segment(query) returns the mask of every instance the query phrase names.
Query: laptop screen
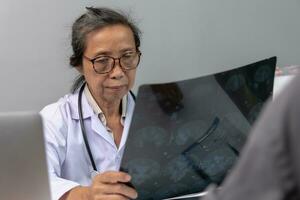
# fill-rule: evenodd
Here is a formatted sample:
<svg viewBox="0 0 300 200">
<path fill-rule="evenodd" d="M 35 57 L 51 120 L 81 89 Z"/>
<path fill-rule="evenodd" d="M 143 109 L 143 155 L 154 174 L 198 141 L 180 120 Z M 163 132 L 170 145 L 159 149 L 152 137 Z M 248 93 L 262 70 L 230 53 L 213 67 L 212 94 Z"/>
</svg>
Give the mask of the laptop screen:
<svg viewBox="0 0 300 200">
<path fill-rule="evenodd" d="M 51 200 L 46 160 L 43 131 L 42 120 L 38 113 L 32 112 L 11 112 L 9 113 L 0 113 L 0 155 L 1 159 L 0 172 L 0 200 Z"/>
<path fill-rule="evenodd" d="M 121 166 L 121 170 L 129 173 L 132 177 L 131 185 L 138 191 L 139 199 L 161 199 L 203 191 L 211 183 L 220 184 L 237 159 L 252 125 L 256 119 L 267 99 L 272 95 L 276 57 L 272 57 L 252 64 L 215 74 L 198 78 L 162 84 L 152 84 L 144 85 L 139 88 L 133 117 Z"/>
</svg>

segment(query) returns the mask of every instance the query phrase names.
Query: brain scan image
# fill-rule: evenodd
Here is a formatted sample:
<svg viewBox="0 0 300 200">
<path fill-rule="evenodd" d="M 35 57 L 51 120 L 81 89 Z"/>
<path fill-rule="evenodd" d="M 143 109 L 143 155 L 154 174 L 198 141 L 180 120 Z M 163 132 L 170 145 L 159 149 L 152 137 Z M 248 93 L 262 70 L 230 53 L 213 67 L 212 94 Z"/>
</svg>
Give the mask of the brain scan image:
<svg viewBox="0 0 300 200">
<path fill-rule="evenodd" d="M 257 118 L 265 103 L 272 94 L 276 63 L 276 56 L 261 61 L 237 68 L 206 76 L 168 83 L 146 84 L 139 87 L 134 110 L 121 164 L 120 170 L 127 172 L 133 177 L 130 183 L 138 192 L 138 199 L 145 200 L 154 200 L 170 198 L 182 195 L 201 192 L 211 184 L 220 185 L 232 168 L 242 151 L 251 127 Z"/>
<path fill-rule="evenodd" d="M 228 80 L 225 86 L 225 88 L 229 91 L 235 91 L 239 89 L 244 86 L 245 82 L 245 78 L 240 74 L 235 74 L 237 75 L 232 75 Z"/>
<path fill-rule="evenodd" d="M 189 121 L 185 123 L 181 126 L 178 129 L 175 133 L 174 141 L 176 144 L 177 145 L 184 145 L 193 141 L 198 138 L 206 132 L 207 126 L 205 122 L 201 120 L 196 120 L 192 121 Z"/>
<path fill-rule="evenodd" d="M 212 177 L 217 175 L 219 174 L 223 174 L 234 162 L 236 158 L 236 154 L 235 156 L 233 152 L 231 152 L 229 148 L 224 147 L 222 148 L 216 149 L 215 151 L 211 151 L 209 152 L 200 159 L 198 159 L 198 164 L 197 162 L 198 167 L 202 169 L 204 171 L 210 176 Z"/>
<path fill-rule="evenodd" d="M 270 77 L 274 76 L 274 71 L 272 71 L 271 67 L 267 65 L 265 65 L 260 67 L 259 67 L 255 73 L 255 77 L 254 78 L 256 82 L 263 82 L 269 79 L 270 79 Z"/>
<path fill-rule="evenodd" d="M 156 198 L 154 199 L 162 199 L 166 196 L 169 196 L 171 193 L 171 195 L 175 193 L 181 193 L 187 190 L 188 190 L 189 186 L 184 184 L 178 183 L 176 185 L 174 184 L 166 185 L 160 188 L 156 191 L 155 192 L 155 196 Z"/>
<path fill-rule="evenodd" d="M 145 159 L 139 158 L 141 159 L 134 159 L 127 163 L 127 165 L 123 166 L 127 169 L 129 169 L 128 173 L 133 177 L 132 179 L 132 183 L 138 185 L 139 185 L 151 178 L 159 175 L 160 171 L 160 164 L 154 161 L 154 160 Z"/>
<path fill-rule="evenodd" d="M 162 145 L 166 143 L 167 137 L 167 133 L 165 129 L 161 127 L 155 126 L 148 126 L 150 127 L 145 127 L 141 129 L 138 130 L 137 137 L 134 138 L 133 144 L 137 147 L 142 147 L 146 145 L 150 145 L 154 147 L 153 148 L 162 146 Z"/>
<path fill-rule="evenodd" d="M 166 164 L 166 166 L 162 172 L 163 176 L 168 176 L 173 182 L 177 182 L 184 177 L 189 170 L 191 170 L 189 164 L 186 159 L 183 155 L 180 155 L 172 160 Z"/>
</svg>

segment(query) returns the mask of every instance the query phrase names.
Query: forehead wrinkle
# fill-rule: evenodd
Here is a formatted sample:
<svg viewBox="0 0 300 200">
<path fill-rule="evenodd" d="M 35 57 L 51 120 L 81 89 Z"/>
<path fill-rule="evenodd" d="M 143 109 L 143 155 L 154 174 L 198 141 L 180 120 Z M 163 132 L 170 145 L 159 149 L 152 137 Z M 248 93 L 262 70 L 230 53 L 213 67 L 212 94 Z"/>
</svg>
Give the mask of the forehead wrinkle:
<svg viewBox="0 0 300 200">
<path fill-rule="evenodd" d="M 125 26 L 121 26 L 117 27 L 107 27 L 104 29 L 100 29 L 100 30 L 89 33 L 89 34 L 86 41 L 87 46 L 86 50 L 91 54 L 96 55 L 112 55 L 116 53 L 119 54 L 124 52 L 127 50 L 134 50 L 136 49 L 133 34 L 131 30 Z"/>
</svg>

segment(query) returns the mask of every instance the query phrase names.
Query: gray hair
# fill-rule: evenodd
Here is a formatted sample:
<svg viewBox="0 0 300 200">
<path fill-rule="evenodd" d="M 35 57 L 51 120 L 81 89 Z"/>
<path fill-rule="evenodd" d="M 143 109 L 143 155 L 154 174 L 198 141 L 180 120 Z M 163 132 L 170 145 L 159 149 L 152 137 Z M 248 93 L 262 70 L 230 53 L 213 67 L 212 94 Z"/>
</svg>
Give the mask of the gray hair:
<svg viewBox="0 0 300 200">
<path fill-rule="evenodd" d="M 87 12 L 82 15 L 73 23 L 72 30 L 72 39 L 71 46 L 72 44 L 73 53 L 70 57 L 69 63 L 73 67 L 77 67 L 82 65 L 82 59 L 86 46 L 86 37 L 90 32 L 109 26 L 113 25 L 120 24 L 127 26 L 132 30 L 135 42 L 136 48 L 139 51 L 140 43 L 140 38 L 141 32 L 130 17 L 119 11 L 117 11 L 107 8 L 103 8 L 86 7 Z M 76 79 L 73 84 L 71 91 L 74 92 L 82 85 L 85 80 L 84 76 L 80 74 Z"/>
</svg>

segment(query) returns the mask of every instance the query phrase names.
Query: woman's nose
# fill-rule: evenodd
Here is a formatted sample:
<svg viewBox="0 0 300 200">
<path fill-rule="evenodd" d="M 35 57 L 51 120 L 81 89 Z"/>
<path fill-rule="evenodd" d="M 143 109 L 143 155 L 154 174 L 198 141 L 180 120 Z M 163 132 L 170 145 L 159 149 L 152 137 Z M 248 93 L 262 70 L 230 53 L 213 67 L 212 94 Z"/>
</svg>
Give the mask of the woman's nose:
<svg viewBox="0 0 300 200">
<path fill-rule="evenodd" d="M 116 60 L 114 64 L 113 69 L 110 74 L 112 78 L 118 79 L 122 78 L 125 74 L 123 69 L 120 63 L 120 62 L 119 58 L 118 60 Z"/>
</svg>

